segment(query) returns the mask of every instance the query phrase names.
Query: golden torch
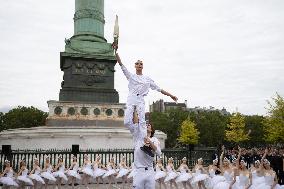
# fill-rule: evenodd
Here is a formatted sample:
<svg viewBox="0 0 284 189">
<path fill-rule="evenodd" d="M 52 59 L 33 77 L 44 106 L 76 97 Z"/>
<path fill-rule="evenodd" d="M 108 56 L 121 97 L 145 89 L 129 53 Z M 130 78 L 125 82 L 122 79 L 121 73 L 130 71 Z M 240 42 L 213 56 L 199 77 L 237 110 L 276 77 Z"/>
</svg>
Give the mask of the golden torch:
<svg viewBox="0 0 284 189">
<path fill-rule="evenodd" d="M 118 48 L 118 44 L 119 34 L 119 29 L 118 20 L 118 16 L 116 15 L 115 23 L 114 28 L 114 34 L 113 32 L 114 42 L 113 41 L 112 46 L 115 51 L 116 52 Z"/>
</svg>

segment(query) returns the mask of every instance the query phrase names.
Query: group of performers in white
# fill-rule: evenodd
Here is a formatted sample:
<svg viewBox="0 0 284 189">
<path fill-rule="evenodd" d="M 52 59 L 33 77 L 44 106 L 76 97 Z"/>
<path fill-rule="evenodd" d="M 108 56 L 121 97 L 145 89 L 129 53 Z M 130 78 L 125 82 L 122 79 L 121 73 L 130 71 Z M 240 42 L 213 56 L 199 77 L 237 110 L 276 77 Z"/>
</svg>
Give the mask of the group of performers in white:
<svg viewBox="0 0 284 189">
<path fill-rule="evenodd" d="M 103 184 L 105 185 L 107 181 L 109 186 L 112 184 L 117 184 L 117 181 L 123 182 L 123 187 L 125 187 L 133 177 L 135 171 L 128 167 L 126 162 L 126 158 L 122 156 L 122 159 L 119 165 L 115 165 L 114 158 L 111 157 L 109 162 L 106 166 L 101 163 L 101 157 L 97 156 L 95 161 L 91 162 L 89 159 L 88 155 L 84 155 L 84 163 L 82 167 L 79 167 L 76 156 L 73 156 L 73 160 L 69 168 L 66 168 L 61 156 L 58 157 L 58 161 L 56 166 L 50 165 L 50 157 L 48 156 L 45 157 L 45 161 L 43 169 L 40 167 L 39 162 L 37 158 L 34 159 L 34 164 L 32 170 L 28 170 L 26 164 L 25 160 L 20 160 L 20 168 L 17 174 L 14 172 L 10 162 L 11 161 L 5 160 L 5 168 L 2 174 L 0 174 L 0 182 L 3 186 L 8 188 L 11 187 L 24 188 L 28 186 L 34 188 L 42 188 L 43 185 L 46 189 L 50 186 L 54 187 L 55 186 L 60 189 L 62 185 L 69 184 L 74 189 L 75 183 L 83 185 L 88 189 L 90 183 Z"/>
<path fill-rule="evenodd" d="M 270 163 L 266 158 L 266 153 L 263 155 L 261 160 L 257 160 L 247 169 L 248 165 L 245 161 L 241 159 L 241 148 L 239 148 L 239 152 L 237 157 L 231 161 L 224 156 L 224 149 L 219 158 L 214 159 L 212 163 L 208 167 L 203 166 L 203 159 L 199 158 L 193 168 L 190 170 L 185 157 L 181 160 L 169 158 L 166 166 L 164 166 L 162 159 L 158 158 L 153 173 L 154 187 L 169 189 L 177 188 L 192 189 L 284 189 L 284 185 L 277 184 L 277 177 L 275 171 L 271 168 Z M 107 187 L 112 187 L 112 185 L 117 185 L 117 182 L 122 182 L 122 188 L 130 187 L 130 184 L 139 173 L 139 169 L 135 168 L 134 164 L 128 168 L 125 157 L 122 158 L 119 165 L 115 165 L 114 157 L 110 159 L 106 166 L 101 163 L 101 157 L 97 156 L 95 161 L 90 161 L 88 155 L 84 155 L 84 164 L 80 168 L 75 156 L 73 156 L 73 160 L 69 168 L 66 168 L 61 156 L 58 157 L 57 165 L 53 166 L 50 163 L 50 157 L 46 155 L 43 169 L 39 166 L 39 162 L 37 158 L 34 159 L 34 164 L 32 170 L 28 170 L 24 159 L 20 163 L 20 168 L 17 174 L 14 172 L 9 161 L 5 160 L 5 169 L 1 175 L 0 180 L 4 187 L 9 188 L 11 187 L 24 188 L 28 187 L 33 188 L 39 188 L 52 186 L 52 188 L 61 188 L 62 184 L 69 184 L 74 189 L 75 183 L 83 185 L 88 189 L 90 183 L 103 184 Z M 180 162 L 179 166 L 175 168 L 174 161 Z M 146 171 L 149 171 L 144 169 L 144 176 L 147 176 Z"/>
<path fill-rule="evenodd" d="M 271 168 L 270 163 L 266 158 L 267 152 L 263 155 L 261 160 L 256 160 L 253 164 L 248 166 L 246 162 L 241 159 L 242 148 L 239 148 L 238 156 L 231 161 L 224 156 L 224 147 L 223 151 L 219 158 L 214 159 L 212 163 L 206 167 L 203 166 L 203 158 L 198 159 L 195 166 L 190 170 L 187 164 L 187 159 L 183 158 L 179 167 L 175 171 L 173 164 L 173 159 L 169 158 L 168 164 L 165 169 L 162 163 L 159 159 L 156 165 L 156 172 L 155 179 L 158 183 L 160 189 L 163 187 L 167 188 L 166 183 L 169 183 L 169 189 L 178 188 L 178 184 L 181 183 L 182 188 L 197 189 L 284 189 L 284 185 L 279 185 L 277 180 L 276 172 Z"/>
</svg>

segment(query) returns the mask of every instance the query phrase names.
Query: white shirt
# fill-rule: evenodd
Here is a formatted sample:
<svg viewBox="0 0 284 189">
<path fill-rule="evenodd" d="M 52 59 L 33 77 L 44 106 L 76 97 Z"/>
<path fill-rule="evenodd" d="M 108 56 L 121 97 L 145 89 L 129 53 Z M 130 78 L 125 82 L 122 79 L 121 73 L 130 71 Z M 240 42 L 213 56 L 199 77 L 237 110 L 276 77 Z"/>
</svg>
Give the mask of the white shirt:
<svg viewBox="0 0 284 189">
<path fill-rule="evenodd" d="M 152 167 L 153 167 L 154 157 L 152 157 L 148 155 L 140 149 L 144 144 L 144 139 L 146 136 L 141 130 L 138 124 L 131 124 L 129 127 L 129 129 L 133 136 L 134 144 L 134 164 L 135 168 Z M 161 156 L 161 152 L 160 143 L 156 137 L 154 137 L 150 138 L 151 142 L 153 142 L 157 149 L 155 152 L 156 155 Z"/>
<path fill-rule="evenodd" d="M 129 90 L 129 95 L 127 96 L 138 96 L 136 95 L 143 96 L 147 96 L 148 93 L 150 88 L 153 90 L 158 90 L 156 91 L 161 92 L 160 86 L 159 88 L 152 79 L 147 76 L 134 74 L 130 73 L 124 65 L 122 65 L 121 68 L 124 74 L 129 82 L 128 86 Z"/>
</svg>

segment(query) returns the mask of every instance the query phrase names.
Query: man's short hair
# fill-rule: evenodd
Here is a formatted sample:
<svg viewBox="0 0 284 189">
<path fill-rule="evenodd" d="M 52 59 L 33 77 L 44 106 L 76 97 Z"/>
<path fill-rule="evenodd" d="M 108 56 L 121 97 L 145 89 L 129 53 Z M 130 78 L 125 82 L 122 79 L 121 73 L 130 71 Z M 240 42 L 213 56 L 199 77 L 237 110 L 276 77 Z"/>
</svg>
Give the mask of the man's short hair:
<svg viewBox="0 0 284 189">
<path fill-rule="evenodd" d="M 138 63 L 143 63 L 143 61 L 141 60 L 137 60 L 135 63 L 135 64 Z"/>
</svg>

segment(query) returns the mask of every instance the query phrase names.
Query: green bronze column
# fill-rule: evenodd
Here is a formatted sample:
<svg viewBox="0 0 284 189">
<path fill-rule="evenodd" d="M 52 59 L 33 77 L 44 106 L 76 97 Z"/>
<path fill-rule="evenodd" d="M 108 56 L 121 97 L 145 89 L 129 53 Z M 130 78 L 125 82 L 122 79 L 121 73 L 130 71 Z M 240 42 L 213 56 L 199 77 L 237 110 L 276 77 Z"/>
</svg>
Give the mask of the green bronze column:
<svg viewBox="0 0 284 189">
<path fill-rule="evenodd" d="M 60 90 L 59 99 L 61 101 L 92 102 L 97 103 L 119 103 L 119 98 L 118 93 L 114 88 L 114 68 L 116 61 L 111 43 L 108 43 L 104 37 L 104 0 L 75 0 L 74 29 L 74 35 L 69 39 L 65 39 L 65 51 L 60 53 L 60 68 L 64 73 L 63 80 L 61 84 L 62 89 Z"/>
<path fill-rule="evenodd" d="M 104 36 L 104 22 L 105 24 L 104 15 L 104 1 L 102 0 L 76 0 L 75 3 L 74 25 L 74 35 L 84 35 L 89 36 L 93 38 L 93 40 L 104 41 L 105 41 Z"/>
</svg>

